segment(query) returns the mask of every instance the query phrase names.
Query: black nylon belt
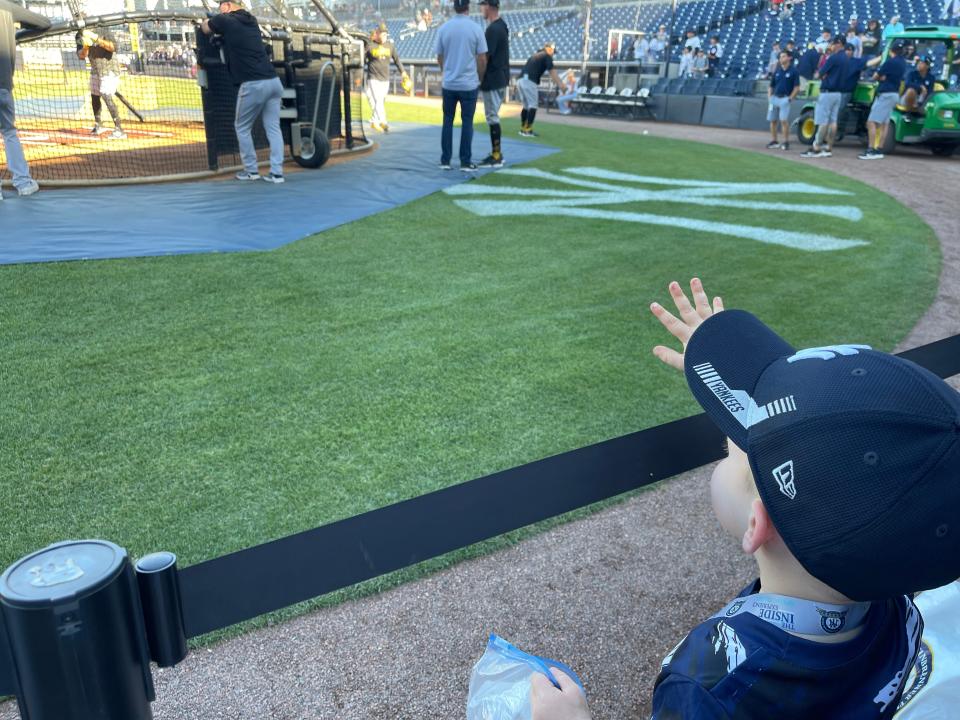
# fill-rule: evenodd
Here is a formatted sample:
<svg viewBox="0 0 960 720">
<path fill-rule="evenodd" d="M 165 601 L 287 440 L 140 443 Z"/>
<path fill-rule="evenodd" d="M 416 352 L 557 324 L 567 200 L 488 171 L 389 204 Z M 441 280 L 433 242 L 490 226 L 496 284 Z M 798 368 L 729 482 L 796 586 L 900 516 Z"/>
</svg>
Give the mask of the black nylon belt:
<svg viewBox="0 0 960 720">
<path fill-rule="evenodd" d="M 703 413 L 503 471 L 181 569 L 179 573 L 184 623 L 188 638 L 203 634 L 366 580 L 623 493 L 718 460 L 723 456 L 722 434 Z M 899 354 L 943 377 L 960 374 L 960 334 Z"/>
</svg>

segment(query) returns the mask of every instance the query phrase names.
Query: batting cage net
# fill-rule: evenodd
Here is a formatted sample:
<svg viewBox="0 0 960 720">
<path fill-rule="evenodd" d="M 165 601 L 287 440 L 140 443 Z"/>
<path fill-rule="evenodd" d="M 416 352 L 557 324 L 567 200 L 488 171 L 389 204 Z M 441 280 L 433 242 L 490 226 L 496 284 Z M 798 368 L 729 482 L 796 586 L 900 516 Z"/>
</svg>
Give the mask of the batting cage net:
<svg viewBox="0 0 960 720">
<path fill-rule="evenodd" d="M 240 165 L 234 122 L 237 89 L 230 78 L 220 46 L 199 31 L 198 25 L 207 15 L 198 9 L 172 12 L 132 12 L 65 20 L 44 31 L 19 32 L 14 91 L 19 136 L 33 176 L 42 183 L 142 182 L 228 171 Z M 311 161 L 302 164 L 315 167 L 323 163 L 329 153 L 364 147 L 361 91 L 351 79 L 363 57 L 360 46 L 322 20 L 290 22 L 274 13 L 258 13 L 266 47 L 284 87 L 282 126 L 289 157 L 295 148 Z M 101 36 L 116 47 L 110 59 L 91 58 L 83 45 Z M 268 160 L 267 139 L 259 123 L 255 124 L 254 141 L 262 161 Z M 7 167 L 5 152 L 0 145 L 0 167 Z M 294 133 L 302 142 L 292 142 Z"/>
</svg>

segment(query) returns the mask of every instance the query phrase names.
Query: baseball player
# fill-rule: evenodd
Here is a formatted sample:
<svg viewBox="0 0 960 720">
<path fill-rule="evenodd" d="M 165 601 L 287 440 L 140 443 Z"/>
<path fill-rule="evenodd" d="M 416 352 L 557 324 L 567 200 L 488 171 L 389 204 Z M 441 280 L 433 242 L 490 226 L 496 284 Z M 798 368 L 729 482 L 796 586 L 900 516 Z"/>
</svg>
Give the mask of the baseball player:
<svg viewBox="0 0 960 720">
<path fill-rule="evenodd" d="M 258 23 L 255 17 L 244 9 L 241 0 L 222 0 L 219 4 L 220 14 L 203 21 L 201 28 L 205 34 L 222 35 L 230 76 L 239 87 L 237 98 L 235 128 L 244 169 L 235 175 L 239 181 L 261 180 L 257 165 L 257 157 L 252 135 L 253 122 L 260 118 L 269 142 L 270 154 L 270 173 L 261 178 L 273 184 L 283 183 L 284 142 L 280 126 L 280 112 L 283 87 L 267 55 Z"/>
<path fill-rule="evenodd" d="M 0 0 L 0 135 L 3 141 L 8 168 L 12 176 L 13 184 L 20 196 L 31 195 L 39 190 L 39 186 L 32 178 L 20 142 L 15 123 L 15 105 L 13 95 L 13 80 L 16 56 L 16 48 L 14 23 L 18 22 L 26 26 L 44 28 L 50 27 L 49 19 L 28 11 L 14 3 Z"/>
<path fill-rule="evenodd" d="M 499 14 L 499 0 L 479 0 L 484 19 L 489 23 L 485 31 L 485 37 L 488 49 L 486 69 L 481 81 L 481 86 L 486 121 L 488 125 L 491 139 L 491 153 L 478 164 L 482 167 L 499 168 L 503 166 L 503 156 L 501 150 L 501 127 L 499 115 L 499 109 L 505 97 L 510 76 L 509 61 L 509 28 Z"/>
<path fill-rule="evenodd" d="M 95 123 L 90 133 L 98 135 L 107 131 L 102 128 L 101 117 L 102 104 L 106 105 L 113 121 L 114 127 L 110 137 L 114 139 L 122 139 L 126 137 L 121 125 L 120 115 L 113 96 L 118 92 L 120 83 L 120 64 L 114 57 L 117 43 L 115 38 L 107 28 L 95 31 L 86 27 L 76 33 L 77 54 L 81 60 L 90 59 L 90 78 L 89 87 Z"/>
<path fill-rule="evenodd" d="M 669 284 L 677 315 L 653 302 L 653 314 L 678 342 L 675 349 L 660 345 L 652 349 L 658 360 L 684 373 L 689 389 L 714 424 L 728 439 L 728 456 L 713 469 L 709 493 L 719 524 L 756 563 L 760 577 L 691 631 L 663 659 L 653 692 L 651 720 L 802 720 L 823 719 L 892 720 L 920 649 L 924 623 L 911 595 L 950 583 L 960 574 L 960 507 L 955 481 L 960 471 L 960 395 L 943 380 L 909 361 L 859 345 L 841 344 L 798 350 L 747 311 L 725 310 L 719 298 L 709 299 L 699 279 L 693 279 L 690 299 L 678 283 Z M 579 687 L 560 678 L 559 689 L 534 672 L 531 700 L 532 720 L 589 720 L 590 714 Z"/>
<path fill-rule="evenodd" d="M 405 92 L 409 92 L 412 85 L 394 46 L 387 38 L 386 26 L 381 23 L 371 33 L 369 40 L 365 41 L 366 81 L 366 93 L 372 109 L 370 126 L 374 129 L 384 132 L 389 132 L 385 105 L 385 101 L 389 88 L 390 61 L 392 60 L 401 74 L 402 86 Z"/>
<path fill-rule="evenodd" d="M 520 135 L 526 137 L 534 137 L 538 135 L 532 130 L 539 102 L 539 85 L 542 75 L 548 71 L 558 90 L 558 95 L 563 93 L 563 83 L 556 70 L 553 63 L 553 57 L 555 53 L 555 43 L 550 41 L 527 60 L 517 86 L 523 106 L 521 113 L 521 126 Z"/>
</svg>

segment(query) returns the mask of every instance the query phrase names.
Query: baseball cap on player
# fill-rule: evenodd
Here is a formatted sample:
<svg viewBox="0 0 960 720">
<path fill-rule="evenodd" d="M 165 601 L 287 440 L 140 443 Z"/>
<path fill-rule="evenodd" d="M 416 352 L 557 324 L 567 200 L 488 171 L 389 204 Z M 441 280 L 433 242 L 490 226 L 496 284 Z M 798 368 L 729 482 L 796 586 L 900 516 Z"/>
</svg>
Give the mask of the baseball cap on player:
<svg viewBox="0 0 960 720">
<path fill-rule="evenodd" d="M 455 9 L 461 9 L 465 8 L 469 6 L 469 0 L 453 0 L 453 4 Z"/>
<path fill-rule="evenodd" d="M 487 5 L 493 7 L 500 7 L 500 0 L 480 0 L 479 5 Z"/>
<path fill-rule="evenodd" d="M 944 585 L 960 576 L 960 394 L 932 373 L 909 361 L 859 345 L 839 345 L 798 351 L 748 312 L 729 309 L 710 317 L 696 329 L 685 350 L 685 374 L 692 393 L 718 427 L 748 455 L 758 492 L 779 534 L 798 561 L 810 574 L 855 601 L 876 600 Z"/>
</svg>

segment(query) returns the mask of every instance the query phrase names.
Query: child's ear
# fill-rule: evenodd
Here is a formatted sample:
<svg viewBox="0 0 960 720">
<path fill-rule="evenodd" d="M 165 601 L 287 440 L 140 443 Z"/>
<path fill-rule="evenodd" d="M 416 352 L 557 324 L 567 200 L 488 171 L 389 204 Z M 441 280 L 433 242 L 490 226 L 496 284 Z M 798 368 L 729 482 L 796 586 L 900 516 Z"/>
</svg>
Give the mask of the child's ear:
<svg viewBox="0 0 960 720">
<path fill-rule="evenodd" d="M 752 501 L 747 527 L 742 540 L 742 547 L 745 553 L 752 555 L 764 545 L 776 537 L 777 532 L 762 501 L 758 497 Z"/>
</svg>

